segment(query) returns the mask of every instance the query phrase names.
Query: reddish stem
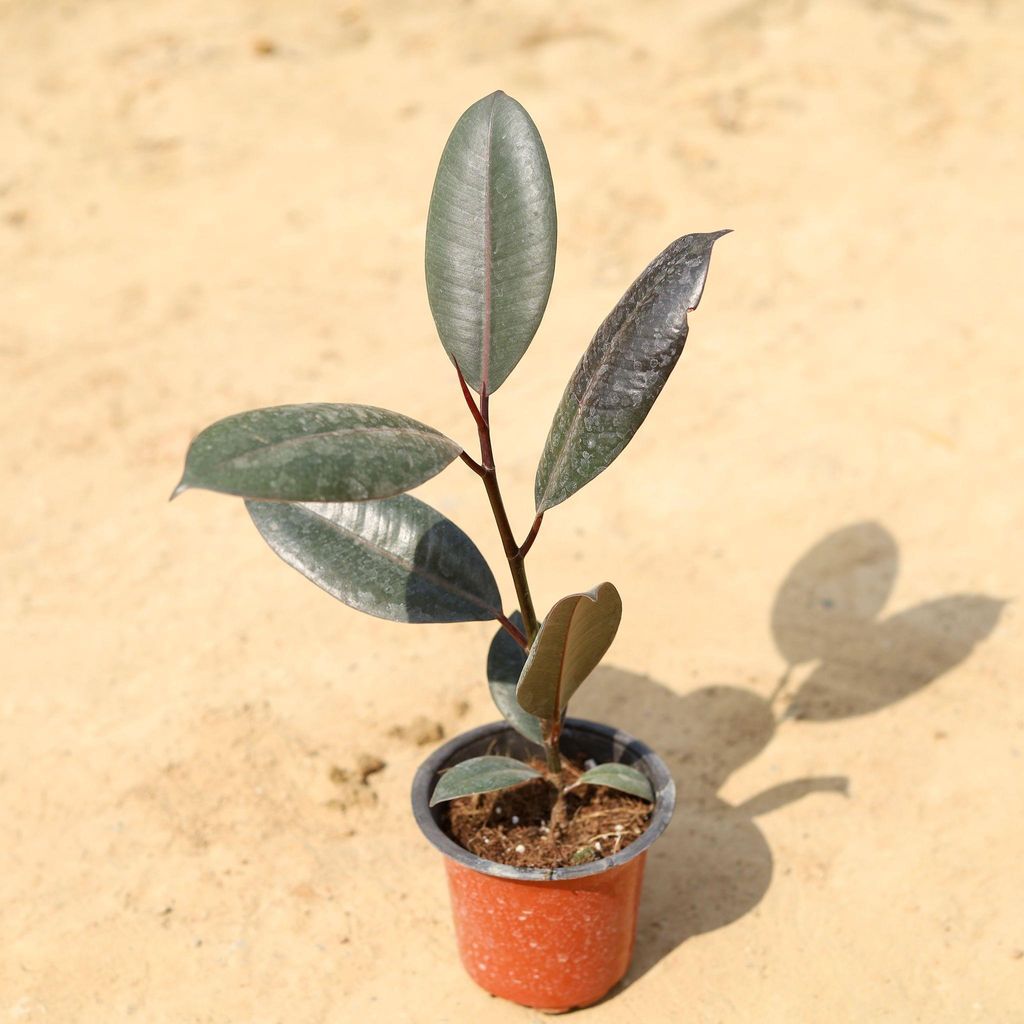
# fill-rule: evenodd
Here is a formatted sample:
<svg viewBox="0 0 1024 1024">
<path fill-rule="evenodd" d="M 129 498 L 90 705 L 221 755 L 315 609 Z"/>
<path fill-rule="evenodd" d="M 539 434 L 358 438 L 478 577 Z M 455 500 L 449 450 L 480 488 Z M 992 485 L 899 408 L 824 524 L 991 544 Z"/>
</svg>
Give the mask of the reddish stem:
<svg viewBox="0 0 1024 1024">
<path fill-rule="evenodd" d="M 459 365 L 455 362 L 455 366 L 463 396 L 467 404 L 473 415 L 479 429 L 484 429 L 487 425 L 485 418 L 481 415 L 481 411 L 477 406 Z"/>
<path fill-rule="evenodd" d="M 536 517 L 529 533 L 523 543 L 519 548 L 517 556 L 520 560 L 524 559 L 531 548 L 539 532 L 543 519 L 544 513 L 539 513 Z"/>
<path fill-rule="evenodd" d="M 481 451 L 481 460 L 479 464 L 464 452 L 460 456 L 483 480 L 515 587 L 525 628 L 525 645 L 527 650 L 538 628 L 538 624 L 523 563 L 526 552 L 532 544 L 540 524 L 540 516 L 535 521 L 531 533 L 523 547 L 516 544 L 498 483 L 494 460 L 489 421 L 489 396 L 485 381 L 483 385 L 478 406 L 459 366 L 456 361 L 455 366 L 463 396 L 476 422 Z"/>
<path fill-rule="evenodd" d="M 529 644 L 524 634 L 506 617 L 503 614 L 498 616 L 497 620 L 500 624 L 513 638 L 522 649 L 528 651 L 529 649 Z"/>
</svg>

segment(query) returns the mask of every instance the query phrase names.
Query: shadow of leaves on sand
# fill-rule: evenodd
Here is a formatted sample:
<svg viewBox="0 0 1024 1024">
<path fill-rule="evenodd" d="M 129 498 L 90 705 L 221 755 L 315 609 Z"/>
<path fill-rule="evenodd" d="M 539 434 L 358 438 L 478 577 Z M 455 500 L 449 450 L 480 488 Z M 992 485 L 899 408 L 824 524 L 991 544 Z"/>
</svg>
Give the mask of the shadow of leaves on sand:
<svg viewBox="0 0 1024 1024">
<path fill-rule="evenodd" d="M 1004 602 L 978 594 L 953 595 L 880 619 L 899 570 L 898 547 L 889 533 L 877 523 L 861 523 L 830 533 L 798 561 L 779 589 L 771 613 L 771 630 L 788 668 L 770 698 L 733 685 L 712 685 L 681 695 L 653 679 L 612 667 L 601 667 L 573 705 L 575 715 L 614 723 L 647 742 L 664 757 L 677 783 L 678 802 L 675 820 L 650 854 L 634 962 L 624 984 L 633 982 L 688 938 L 726 926 L 755 908 L 767 891 L 774 873 L 772 852 L 755 819 L 814 793 L 846 794 L 848 782 L 845 776 L 827 775 L 789 780 L 732 806 L 717 793 L 733 773 L 763 751 L 783 718 L 828 721 L 877 711 L 916 692 L 964 660 L 995 627 Z M 775 711 L 795 666 L 817 661 L 781 716 Z"/>
<path fill-rule="evenodd" d="M 895 541 L 880 524 L 868 522 L 849 526 L 830 533 L 799 560 L 780 588 L 772 608 L 771 623 L 775 643 L 788 665 L 779 687 L 783 690 L 794 667 L 814 661 L 818 662 L 788 705 L 787 716 L 805 720 L 828 721 L 875 712 L 918 691 L 966 659 L 977 644 L 994 630 L 1006 602 L 977 593 L 962 593 L 930 601 L 880 619 L 897 576 L 899 561 Z"/>
<path fill-rule="evenodd" d="M 637 979 L 687 938 L 725 926 L 757 906 L 770 884 L 773 867 L 772 851 L 753 818 L 815 791 L 845 792 L 847 780 L 841 777 L 803 778 L 769 790 L 736 807 L 717 795 L 731 774 L 760 753 L 775 734 L 776 720 L 768 700 L 751 691 L 728 685 L 707 686 L 681 696 L 650 678 L 611 667 L 602 667 L 589 687 L 578 695 L 574 711 L 583 717 L 612 722 L 648 743 L 665 759 L 677 785 L 677 810 L 670 827 L 649 854 L 635 957 L 625 984 Z"/>
</svg>

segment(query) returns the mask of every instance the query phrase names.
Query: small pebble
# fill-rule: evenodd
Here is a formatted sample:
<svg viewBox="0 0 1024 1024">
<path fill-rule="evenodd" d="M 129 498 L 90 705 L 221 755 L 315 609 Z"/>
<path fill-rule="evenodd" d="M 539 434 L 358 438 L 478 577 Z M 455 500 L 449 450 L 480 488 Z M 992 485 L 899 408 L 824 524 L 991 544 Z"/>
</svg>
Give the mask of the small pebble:
<svg viewBox="0 0 1024 1024">
<path fill-rule="evenodd" d="M 600 852 L 602 849 L 600 841 L 595 841 L 594 846 L 595 849 Z"/>
<path fill-rule="evenodd" d="M 360 753 L 356 760 L 356 769 L 361 781 L 365 784 L 370 776 L 382 771 L 386 768 L 386 763 L 383 759 L 376 755 L 371 753 Z"/>
<path fill-rule="evenodd" d="M 490 839 L 486 837 L 485 836 L 483 840 L 484 844 L 485 844 L 489 845 L 490 841 Z"/>
<path fill-rule="evenodd" d="M 549 832 L 549 827 L 545 825 L 541 825 L 539 831 L 540 829 L 540 832 L 545 834 Z"/>
<path fill-rule="evenodd" d="M 519 843 L 515 848 L 515 853 L 522 854 L 526 852 L 525 845 Z"/>
<path fill-rule="evenodd" d="M 511 818 L 511 822 L 514 826 L 518 824 L 520 819 L 517 815 L 513 815 Z"/>
<path fill-rule="evenodd" d="M 584 765 L 585 769 L 588 770 L 593 769 L 596 765 L 596 761 L 591 758 L 585 760 Z"/>
<path fill-rule="evenodd" d="M 389 730 L 389 735 L 411 742 L 418 746 L 423 746 L 437 741 L 444 737 L 445 731 L 443 725 L 438 721 L 419 715 L 407 725 L 396 726 Z"/>
<path fill-rule="evenodd" d="M 621 833 L 623 831 L 623 827 L 620 823 L 615 825 L 615 830 L 617 833 Z"/>
<path fill-rule="evenodd" d="M 495 813 L 500 815 L 501 813 L 502 815 L 502 807 L 498 804 L 495 808 Z"/>
</svg>

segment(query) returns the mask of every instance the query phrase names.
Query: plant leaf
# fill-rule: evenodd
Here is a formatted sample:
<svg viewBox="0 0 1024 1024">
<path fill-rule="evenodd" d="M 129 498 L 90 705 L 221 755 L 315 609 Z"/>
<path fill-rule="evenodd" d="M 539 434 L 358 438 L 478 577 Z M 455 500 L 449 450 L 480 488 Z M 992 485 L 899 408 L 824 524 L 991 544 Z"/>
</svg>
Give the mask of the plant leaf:
<svg viewBox="0 0 1024 1024">
<path fill-rule="evenodd" d="M 603 471 L 621 453 L 641 425 L 664 386 L 683 349 L 688 329 L 687 316 L 699 303 L 708 270 L 712 246 L 726 231 L 682 236 L 666 248 L 637 278 L 597 331 L 569 381 L 554 418 L 537 471 L 535 493 L 537 513 L 541 513 L 565 500 Z"/>
<path fill-rule="evenodd" d="M 479 393 L 496 391 L 525 353 L 541 321 L 553 279 L 557 229 L 553 187 L 546 153 L 535 124 L 519 103 L 499 90 L 473 104 L 458 120 L 441 156 L 427 218 L 425 268 L 429 302 L 442 344 L 471 387 Z"/>
<path fill-rule="evenodd" d="M 494 636 L 488 653 L 487 664 L 488 683 L 492 699 L 506 721 L 518 732 L 528 740 L 543 746 L 543 740 L 540 721 L 520 707 L 516 698 L 516 688 L 528 655 L 504 628 L 500 628 Z M 509 619 L 514 625 L 525 633 L 525 627 L 520 613 L 516 610 Z"/>
<path fill-rule="evenodd" d="M 633 767 L 618 763 L 605 763 L 588 770 L 576 780 L 570 788 L 584 784 L 599 785 L 615 789 L 641 798 L 650 802 L 654 801 L 654 790 L 647 776 Z"/>
<path fill-rule="evenodd" d="M 542 623 L 529 654 L 517 687 L 517 701 L 524 710 L 544 720 L 553 721 L 561 715 L 572 695 L 597 665 L 612 643 L 621 619 L 621 599 L 615 587 L 608 581 L 588 592 L 570 595 L 557 602 Z"/>
<path fill-rule="evenodd" d="M 541 773 L 524 763 L 510 757 L 487 755 L 473 758 L 455 765 L 443 774 L 437 784 L 430 800 L 430 806 L 463 796 L 503 789 L 532 779 L 541 777 Z"/>
<path fill-rule="evenodd" d="M 281 558 L 334 597 L 362 612 L 394 621 L 422 623 L 490 620 L 498 616 L 502 604 L 493 574 L 476 546 L 460 529 L 434 509 L 408 494 L 387 499 L 344 503 L 294 503 L 246 501 L 248 511 L 267 543 Z"/>
<path fill-rule="evenodd" d="M 388 497 L 409 490 L 437 474 L 462 453 L 461 447 L 434 429 L 404 415 L 371 406 L 331 404 L 305 404 L 260 409 L 231 416 L 209 426 L 194 439 L 187 454 L 183 477 L 173 495 L 194 487 L 256 499 L 300 501 L 351 501 Z"/>
</svg>

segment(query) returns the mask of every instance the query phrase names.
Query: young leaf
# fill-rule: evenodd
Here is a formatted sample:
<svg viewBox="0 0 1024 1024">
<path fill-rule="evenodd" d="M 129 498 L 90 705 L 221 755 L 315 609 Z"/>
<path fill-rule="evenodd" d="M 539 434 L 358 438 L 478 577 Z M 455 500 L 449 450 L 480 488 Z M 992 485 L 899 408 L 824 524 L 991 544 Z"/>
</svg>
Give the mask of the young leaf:
<svg viewBox="0 0 1024 1024">
<path fill-rule="evenodd" d="M 463 796 L 503 789 L 531 779 L 541 777 L 541 773 L 514 758 L 501 756 L 480 756 L 460 763 L 447 770 L 441 777 L 430 800 L 430 806 Z"/>
<path fill-rule="evenodd" d="M 516 687 L 527 658 L 526 653 L 505 629 L 501 628 L 495 634 L 488 653 L 487 664 L 487 673 L 490 692 L 495 704 L 508 723 L 518 732 L 530 741 L 543 745 L 540 720 L 521 708 L 516 699 Z M 517 610 L 510 618 L 511 622 L 523 632 L 524 626 L 521 614 Z"/>
<path fill-rule="evenodd" d="M 708 270 L 712 246 L 726 231 L 682 236 L 670 245 L 644 270 L 601 325 L 573 373 L 556 412 L 538 468 L 535 487 L 536 508 L 539 514 L 562 502 L 607 468 L 626 446 L 648 414 L 682 352 L 687 334 L 687 316 L 699 303 Z"/>
<path fill-rule="evenodd" d="M 388 497 L 409 490 L 437 474 L 462 453 L 459 445 L 432 428 L 402 414 L 364 405 L 309 404 L 274 407 L 233 415 L 206 428 L 193 441 L 187 454 L 184 475 L 173 495 L 193 487 L 256 499 L 300 501 L 352 501 Z"/>
<path fill-rule="evenodd" d="M 633 767 L 617 763 L 605 763 L 597 766 L 587 771 L 576 780 L 570 788 L 584 784 L 599 785 L 619 790 L 651 802 L 654 800 L 654 792 L 650 781 L 647 776 Z"/>
<path fill-rule="evenodd" d="M 542 719 L 553 721 L 561 715 L 572 695 L 597 665 L 610 646 L 619 626 L 622 608 L 619 594 L 611 583 L 605 582 L 588 592 L 570 595 L 558 601 L 544 620 L 537 634 L 517 686 L 517 701 L 524 710 Z"/>
<path fill-rule="evenodd" d="M 541 321 L 553 280 L 556 240 L 556 217 L 553 187 L 545 149 L 533 120 L 519 103 L 499 90 L 472 105 L 457 122 L 441 156 L 429 208 L 426 233 L 426 282 L 430 306 L 443 345 L 474 391 L 494 393 L 524 355 Z"/>
<path fill-rule="evenodd" d="M 394 621 L 421 623 L 490 620 L 500 614 L 501 600 L 493 574 L 476 546 L 461 530 L 434 509 L 408 494 L 387 499 L 361 502 L 304 504 L 246 501 L 248 511 L 267 543 L 281 558 L 334 597 L 362 612 Z"/>
</svg>

